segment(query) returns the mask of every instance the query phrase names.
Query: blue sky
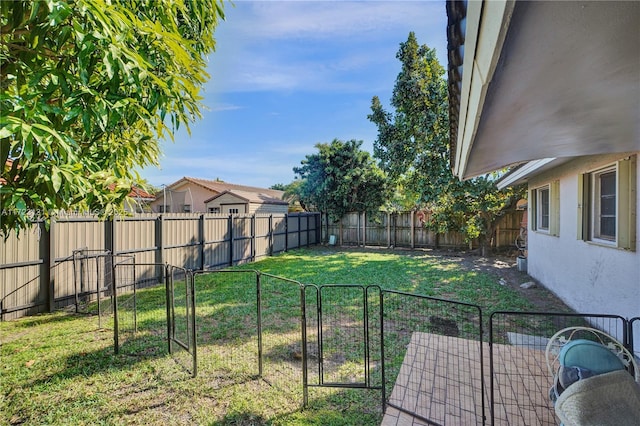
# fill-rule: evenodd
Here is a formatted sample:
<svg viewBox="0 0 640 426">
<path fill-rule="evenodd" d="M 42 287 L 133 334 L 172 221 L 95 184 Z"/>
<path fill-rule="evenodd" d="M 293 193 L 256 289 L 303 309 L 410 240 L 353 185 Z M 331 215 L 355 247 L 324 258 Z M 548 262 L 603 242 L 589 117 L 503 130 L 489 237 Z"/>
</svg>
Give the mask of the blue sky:
<svg viewBox="0 0 640 426">
<path fill-rule="evenodd" d="M 410 31 L 414 31 L 419 43 L 436 49 L 440 63 L 446 66 L 446 14 L 444 1 L 361 1 L 353 2 L 331 1 L 235 1 L 233 5 L 225 2 L 226 20 L 220 22 L 215 34 L 217 50 L 210 56 L 208 70 L 211 78 L 204 88 L 203 118 L 191 125 L 191 137 L 183 129 L 176 133 L 175 142 L 163 141 L 160 167 L 145 168 L 139 173 L 153 185 L 169 184 L 185 176 L 212 179 L 218 178 L 231 183 L 263 187 L 294 181 L 293 169 L 307 155 L 317 152 L 314 144 L 331 142 L 334 138 L 364 140 L 363 149 L 371 152 L 378 129 L 367 119 L 372 97 L 377 95 L 387 110 L 400 63 L 395 57 L 400 43 L 406 41 Z"/>
</svg>

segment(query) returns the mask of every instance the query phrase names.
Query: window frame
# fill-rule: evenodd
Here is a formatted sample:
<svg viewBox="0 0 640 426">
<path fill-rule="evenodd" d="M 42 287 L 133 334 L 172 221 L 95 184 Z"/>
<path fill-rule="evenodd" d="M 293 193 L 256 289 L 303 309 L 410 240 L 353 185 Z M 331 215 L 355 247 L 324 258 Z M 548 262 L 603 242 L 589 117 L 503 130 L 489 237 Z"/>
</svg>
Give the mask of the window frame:
<svg viewBox="0 0 640 426">
<path fill-rule="evenodd" d="M 630 156 L 593 169 L 579 175 L 578 180 L 578 199 L 577 238 L 591 244 L 631 251 L 636 251 L 636 231 L 637 179 L 637 154 Z M 599 219 L 601 208 L 601 177 L 615 171 L 615 238 L 601 234 L 602 223 Z"/>
<path fill-rule="evenodd" d="M 536 230 L 543 232 L 549 233 L 550 227 L 550 189 L 549 185 L 544 185 L 546 186 L 536 188 L 536 206 L 537 210 L 536 215 Z M 545 201 L 545 193 L 546 195 L 546 204 Z M 545 217 L 546 219 L 546 227 L 545 224 Z"/>
<path fill-rule="evenodd" d="M 535 187 L 530 190 L 530 222 L 531 230 L 543 234 L 559 237 L 560 225 L 560 199 L 559 195 L 560 189 L 559 180 L 555 180 Z M 546 200 L 543 199 L 546 193 Z M 547 223 L 544 223 L 546 217 Z"/>
<path fill-rule="evenodd" d="M 619 191 L 618 174 L 617 165 L 613 164 L 593 172 L 589 173 L 590 185 L 590 201 L 589 205 L 590 213 L 590 234 L 593 240 L 605 244 L 617 244 L 618 229 L 618 214 L 617 201 L 620 195 Z M 613 217 L 614 223 L 613 235 L 609 234 L 605 234 L 602 230 L 603 208 L 602 177 L 608 175 L 613 174 L 614 182 L 613 194 L 605 194 L 604 197 L 613 198 L 614 204 L 614 214 L 605 214 L 604 217 L 609 218 Z"/>
</svg>

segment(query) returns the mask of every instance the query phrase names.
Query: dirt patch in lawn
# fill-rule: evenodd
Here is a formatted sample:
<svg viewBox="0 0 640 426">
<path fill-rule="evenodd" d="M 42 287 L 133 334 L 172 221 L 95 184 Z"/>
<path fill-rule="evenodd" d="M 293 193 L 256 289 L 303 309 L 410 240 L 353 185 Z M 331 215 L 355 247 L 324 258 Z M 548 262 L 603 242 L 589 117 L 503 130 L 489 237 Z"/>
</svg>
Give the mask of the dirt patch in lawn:
<svg viewBox="0 0 640 426">
<path fill-rule="evenodd" d="M 466 270 L 482 272 L 495 276 L 500 284 L 511 287 L 536 307 L 536 310 L 543 312 L 575 312 L 552 292 L 546 288 L 539 282 L 525 272 L 519 271 L 517 267 L 517 251 L 513 251 L 505 253 L 494 254 L 486 257 L 480 256 L 477 250 L 471 251 L 440 250 L 432 249 L 414 249 L 396 248 L 392 249 L 384 248 L 368 247 L 364 250 L 380 251 L 385 250 L 396 252 L 416 253 L 420 255 L 427 254 L 434 257 L 440 257 L 446 262 L 457 263 Z M 363 250 L 363 248 L 349 247 L 342 246 L 339 250 Z M 521 285 L 528 284 L 525 289 Z"/>
<path fill-rule="evenodd" d="M 479 271 L 494 275 L 501 284 L 512 288 L 534 305 L 539 310 L 545 312 L 574 312 L 562 300 L 536 280 L 524 272 L 518 271 L 516 254 L 494 254 L 489 257 L 483 257 L 474 252 L 459 252 L 431 250 L 429 254 L 435 256 L 439 256 L 451 262 L 458 262 L 466 269 L 472 271 Z"/>
</svg>

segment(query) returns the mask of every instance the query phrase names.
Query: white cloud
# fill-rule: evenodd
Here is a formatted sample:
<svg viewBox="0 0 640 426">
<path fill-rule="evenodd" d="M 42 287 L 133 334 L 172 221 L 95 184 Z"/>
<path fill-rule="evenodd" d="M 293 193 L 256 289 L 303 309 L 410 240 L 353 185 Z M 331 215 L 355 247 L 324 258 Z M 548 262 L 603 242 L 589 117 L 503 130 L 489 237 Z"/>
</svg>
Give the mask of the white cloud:
<svg viewBox="0 0 640 426">
<path fill-rule="evenodd" d="M 261 2 L 238 2 L 239 7 L 249 6 L 252 12 L 236 22 L 229 20 L 229 25 L 238 28 L 251 28 L 252 37 L 263 39 L 268 38 L 272 39 L 296 37 L 316 39 L 342 37 L 379 37 L 379 34 L 395 27 L 415 26 L 417 28 L 434 24 L 444 9 L 444 2 L 426 1 L 334 1 L 263 1 Z M 233 18 L 233 10 L 228 12 Z"/>
<path fill-rule="evenodd" d="M 376 73 L 370 71 L 389 66 L 394 60 L 400 42 L 405 41 L 409 30 L 416 32 L 419 42 L 434 45 L 429 39 L 436 37 L 440 40 L 445 38 L 444 2 L 424 1 L 397 2 L 393 1 L 360 1 L 356 2 L 328 1 L 239 1 L 235 8 L 229 5 L 226 10 L 227 20 L 221 23 L 215 35 L 218 42 L 218 50 L 211 56 L 209 69 L 212 76 L 206 90 L 219 93 L 278 90 L 291 90 L 358 92 L 381 84 L 375 80 Z M 444 61 L 446 52 L 438 52 Z"/>
</svg>

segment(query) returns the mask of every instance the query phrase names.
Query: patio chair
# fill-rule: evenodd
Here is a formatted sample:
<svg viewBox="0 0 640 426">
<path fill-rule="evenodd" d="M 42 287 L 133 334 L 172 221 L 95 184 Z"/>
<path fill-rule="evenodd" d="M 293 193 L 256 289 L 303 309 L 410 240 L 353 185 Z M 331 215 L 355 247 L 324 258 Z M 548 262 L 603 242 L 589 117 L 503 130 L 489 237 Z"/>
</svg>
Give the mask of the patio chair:
<svg viewBox="0 0 640 426">
<path fill-rule="evenodd" d="M 555 406 L 556 413 L 564 426 L 613 425 L 640 425 L 640 372 L 633 355 L 623 345 L 610 335 L 597 329 L 586 327 L 570 327 L 559 331 L 549 339 L 545 352 L 548 369 L 554 380 L 549 395 Z"/>
</svg>

